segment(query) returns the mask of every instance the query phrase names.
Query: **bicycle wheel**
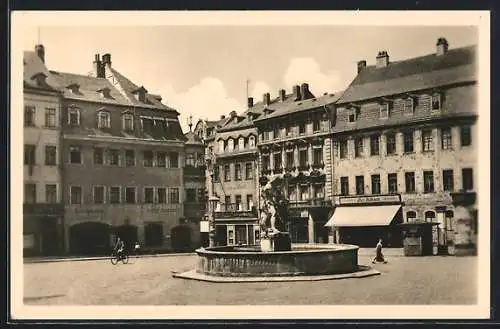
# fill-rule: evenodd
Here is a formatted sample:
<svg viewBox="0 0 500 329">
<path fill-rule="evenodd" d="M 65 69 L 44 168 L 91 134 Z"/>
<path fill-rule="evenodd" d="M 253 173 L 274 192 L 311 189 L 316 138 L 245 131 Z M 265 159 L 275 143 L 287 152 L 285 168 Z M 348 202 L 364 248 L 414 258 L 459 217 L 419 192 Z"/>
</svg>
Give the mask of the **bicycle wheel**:
<svg viewBox="0 0 500 329">
<path fill-rule="evenodd" d="M 118 258 L 117 256 L 113 254 L 110 259 L 111 263 L 114 265 L 116 265 L 118 262 Z"/>
<path fill-rule="evenodd" d="M 122 262 L 123 264 L 127 264 L 129 260 L 129 258 L 128 254 L 126 254 L 122 256 Z"/>
</svg>

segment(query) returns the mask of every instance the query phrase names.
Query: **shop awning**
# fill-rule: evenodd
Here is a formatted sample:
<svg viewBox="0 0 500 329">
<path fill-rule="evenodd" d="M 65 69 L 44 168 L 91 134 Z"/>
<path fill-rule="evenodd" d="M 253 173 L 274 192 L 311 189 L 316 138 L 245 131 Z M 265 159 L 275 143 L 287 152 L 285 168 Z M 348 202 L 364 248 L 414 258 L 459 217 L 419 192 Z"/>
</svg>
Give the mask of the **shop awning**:
<svg viewBox="0 0 500 329">
<path fill-rule="evenodd" d="M 348 226 L 350 227 L 373 226 L 386 226 L 390 224 L 401 207 L 400 205 L 385 205 L 383 206 L 357 206 L 353 207 L 349 206 L 336 208 L 334 213 L 325 226 L 344 227 Z"/>
</svg>

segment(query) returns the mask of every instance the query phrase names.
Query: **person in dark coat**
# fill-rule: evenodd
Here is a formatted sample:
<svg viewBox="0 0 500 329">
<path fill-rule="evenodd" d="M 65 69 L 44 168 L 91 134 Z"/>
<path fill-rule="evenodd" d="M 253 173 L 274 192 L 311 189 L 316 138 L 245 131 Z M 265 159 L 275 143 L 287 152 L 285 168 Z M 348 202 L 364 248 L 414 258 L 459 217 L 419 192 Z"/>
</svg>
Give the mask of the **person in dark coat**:
<svg viewBox="0 0 500 329">
<path fill-rule="evenodd" d="M 382 251 L 382 239 L 379 239 L 377 244 L 376 247 L 376 255 L 374 259 L 373 258 L 372 263 L 380 262 L 387 263 L 387 262 L 384 257 Z"/>
</svg>

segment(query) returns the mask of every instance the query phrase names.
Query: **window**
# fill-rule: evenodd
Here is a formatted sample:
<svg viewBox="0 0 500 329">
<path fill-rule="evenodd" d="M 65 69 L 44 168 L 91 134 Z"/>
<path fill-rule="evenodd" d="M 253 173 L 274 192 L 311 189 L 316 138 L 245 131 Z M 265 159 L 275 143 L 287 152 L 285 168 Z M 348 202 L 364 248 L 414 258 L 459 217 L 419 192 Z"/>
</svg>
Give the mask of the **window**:
<svg viewBox="0 0 500 329">
<path fill-rule="evenodd" d="M 305 185 L 300 185 L 300 199 L 301 201 L 305 201 L 309 199 L 309 186 Z"/>
<path fill-rule="evenodd" d="M 230 166 L 231 165 L 227 164 L 225 165 L 224 166 L 224 181 L 231 181 L 231 177 Z"/>
<path fill-rule="evenodd" d="M 130 132 L 134 130 L 134 117 L 132 114 L 126 113 L 128 114 L 124 114 L 122 118 L 122 128 L 124 131 L 128 131 Z"/>
<path fill-rule="evenodd" d="M 150 204 L 154 203 L 154 188 L 150 187 L 145 187 L 144 190 L 144 203 L 146 204 Z"/>
<path fill-rule="evenodd" d="M 108 157 L 108 165 L 117 166 L 119 166 L 119 159 L 120 157 L 119 150 L 115 149 L 110 149 L 107 151 Z"/>
<path fill-rule="evenodd" d="M 103 186 L 94 186 L 93 189 L 93 203 L 96 204 L 104 204 L 105 195 L 105 191 Z"/>
<path fill-rule="evenodd" d="M 316 199 L 324 199 L 324 186 L 322 185 L 313 185 L 313 198 Z"/>
<path fill-rule="evenodd" d="M 109 192 L 110 205 L 111 204 L 119 204 L 121 201 L 120 191 L 120 187 L 110 187 Z"/>
<path fill-rule="evenodd" d="M 413 172 L 406 172 L 405 175 L 405 187 L 406 193 L 414 193 L 415 191 L 415 173 Z"/>
<path fill-rule="evenodd" d="M 313 151 L 313 164 L 316 165 L 323 165 L 323 149 L 321 148 L 314 148 Z"/>
<path fill-rule="evenodd" d="M 126 167 L 130 167 L 135 166 L 135 151 L 133 150 L 125 150 L 125 163 Z"/>
<path fill-rule="evenodd" d="M 286 136 L 290 136 L 291 134 L 291 128 L 289 124 L 286 124 L 285 127 L 285 134 Z"/>
<path fill-rule="evenodd" d="M 143 159 L 144 157 L 143 164 L 146 167 L 152 167 L 153 165 L 153 152 L 151 151 L 144 151 L 143 154 Z"/>
<path fill-rule="evenodd" d="M 321 127 L 320 123 L 320 119 L 317 117 L 315 117 L 313 121 L 313 131 L 315 132 L 320 131 Z"/>
<path fill-rule="evenodd" d="M 136 188 L 134 187 L 126 187 L 125 190 L 125 203 L 130 204 L 135 204 L 136 202 Z"/>
<path fill-rule="evenodd" d="M 291 201 L 296 201 L 297 197 L 296 199 L 296 186 L 292 185 L 288 187 L 288 199 Z"/>
<path fill-rule="evenodd" d="M 73 204 L 82 204 L 82 197 L 83 199 L 82 188 L 79 186 L 70 186 L 70 203 Z"/>
<path fill-rule="evenodd" d="M 243 209 L 242 200 L 242 196 L 240 195 L 236 195 L 235 198 L 236 207 L 236 211 L 242 211 Z"/>
<path fill-rule="evenodd" d="M 304 122 L 300 122 L 299 125 L 299 134 L 305 134 L 306 132 L 306 123 Z"/>
<path fill-rule="evenodd" d="M 462 171 L 462 182 L 463 190 L 465 191 L 469 191 L 473 190 L 473 173 L 472 168 L 463 168 Z"/>
<path fill-rule="evenodd" d="M 45 187 L 45 199 L 46 203 L 50 204 L 54 204 L 57 203 L 57 185 L 55 184 L 46 184 Z"/>
<path fill-rule="evenodd" d="M 178 159 L 179 157 L 177 152 L 170 152 L 170 158 L 169 156 L 170 162 L 170 168 L 178 168 L 179 166 L 179 161 Z"/>
<path fill-rule="evenodd" d="M 279 125 L 275 125 L 274 127 L 273 134 L 274 139 L 280 138 L 280 134 L 281 130 Z"/>
<path fill-rule="evenodd" d="M 179 189 L 177 188 L 169 188 L 170 197 L 169 199 L 171 204 L 178 204 L 179 202 Z"/>
<path fill-rule="evenodd" d="M 251 195 L 247 195 L 247 210 L 250 211 L 251 211 L 254 205 L 253 204 L 253 196 Z"/>
<path fill-rule="evenodd" d="M 160 167 L 165 168 L 166 166 L 166 156 L 167 156 L 165 152 L 157 152 L 156 157 L 157 155 L 157 167 Z M 194 163 L 194 158 L 193 160 L 193 165 Z"/>
<path fill-rule="evenodd" d="M 225 148 L 224 145 L 225 147 L 225 142 L 223 140 L 219 140 L 219 152 L 222 153 L 223 153 Z"/>
<path fill-rule="evenodd" d="M 110 128 L 110 122 L 111 120 L 110 113 L 106 111 L 102 111 L 98 112 L 98 128 Z"/>
<path fill-rule="evenodd" d="M 81 164 L 82 162 L 82 156 L 80 147 L 76 146 L 71 146 L 69 147 L 70 155 L 70 164 Z"/>
<path fill-rule="evenodd" d="M 461 126 L 460 129 L 461 146 L 470 146 L 471 144 L 471 127 L 469 126 Z"/>
<path fill-rule="evenodd" d="M 404 153 L 410 153 L 414 152 L 414 138 L 413 131 L 407 131 L 403 133 L 404 145 Z"/>
<path fill-rule="evenodd" d="M 426 152 L 433 151 L 434 149 L 433 139 L 431 130 L 425 130 L 423 131 L 422 132 L 422 137 L 423 151 Z"/>
<path fill-rule="evenodd" d="M 356 194 L 359 195 L 363 195 L 364 193 L 364 176 L 356 176 Z"/>
<path fill-rule="evenodd" d="M 278 171 L 282 169 L 282 157 L 281 153 L 274 153 L 274 170 L 277 171 Z"/>
<path fill-rule="evenodd" d="M 213 178 L 214 182 L 219 182 L 220 179 L 219 174 L 220 171 L 219 166 L 215 166 L 213 169 Z"/>
<path fill-rule="evenodd" d="M 231 208 L 231 197 L 230 195 L 226 195 L 225 198 L 224 203 L 225 207 L 225 211 L 229 211 Z"/>
<path fill-rule="evenodd" d="M 453 222 L 454 212 L 450 210 L 446 210 L 448 211 L 445 211 L 445 218 L 446 224 L 445 224 L 447 232 L 448 231 L 453 231 Z"/>
<path fill-rule="evenodd" d="M 303 168 L 308 166 L 308 150 L 306 149 L 302 149 L 300 150 L 299 151 L 299 166 Z"/>
<path fill-rule="evenodd" d="M 54 108 L 45 108 L 45 127 L 51 128 L 55 128 L 56 126 L 56 109 Z"/>
<path fill-rule="evenodd" d="M 414 112 L 414 99 L 410 97 L 405 99 L 403 104 L 404 108 L 404 113 L 407 114 L 413 114 Z"/>
<path fill-rule="evenodd" d="M 56 165 L 57 163 L 57 159 L 56 154 L 57 156 L 56 146 L 45 146 L 45 165 Z"/>
<path fill-rule="evenodd" d="M 242 137 L 241 136 L 238 140 L 238 149 L 240 150 L 244 150 L 245 146 L 245 139 Z"/>
<path fill-rule="evenodd" d="M 424 193 L 430 193 L 434 192 L 434 180 L 433 171 L 425 171 L 423 172 L 424 178 Z"/>
<path fill-rule="evenodd" d="M 27 165 L 32 165 L 36 164 L 36 145 L 33 145 L 28 144 L 24 145 L 24 164 Z"/>
<path fill-rule="evenodd" d="M 435 220 L 435 212 L 433 211 L 426 211 L 425 214 L 425 222 L 434 222 Z"/>
<path fill-rule="evenodd" d="M 416 220 L 416 212 L 414 211 L 408 211 L 406 214 L 407 222 L 415 222 Z"/>
<path fill-rule="evenodd" d="M 264 171 L 266 171 L 270 169 L 270 159 L 268 154 L 266 155 L 262 155 L 262 166 Z"/>
<path fill-rule="evenodd" d="M 363 138 L 361 137 L 359 137 L 355 139 L 355 157 L 361 157 L 363 154 Z"/>
<path fill-rule="evenodd" d="M 390 194 L 394 194 L 398 192 L 397 183 L 397 174 L 395 173 L 389 173 L 388 176 L 388 193 Z"/>
<path fill-rule="evenodd" d="M 24 109 L 24 126 L 35 126 L 35 122 L 36 118 L 35 114 L 36 110 L 35 107 L 31 106 L 25 106 Z"/>
<path fill-rule="evenodd" d="M 251 148 L 255 147 L 255 138 L 254 136 L 250 136 L 249 139 L 249 147 Z"/>
<path fill-rule="evenodd" d="M 396 153 L 396 135 L 393 133 L 391 133 L 386 135 L 386 150 L 388 155 L 392 155 Z"/>
<path fill-rule="evenodd" d="M 340 194 L 344 196 L 350 195 L 349 194 L 349 178 L 347 177 L 341 177 L 340 180 L 341 191 Z"/>
<path fill-rule="evenodd" d="M 186 197 L 186 202 L 193 203 L 197 202 L 196 201 L 196 189 L 188 188 L 189 189 L 185 189 Z"/>
<path fill-rule="evenodd" d="M 157 202 L 161 204 L 165 204 L 167 201 L 167 197 L 166 188 L 160 187 L 158 187 L 157 190 Z"/>
<path fill-rule="evenodd" d="M 356 120 L 356 109 L 349 109 L 348 112 L 348 122 L 350 123 L 354 123 Z"/>
<path fill-rule="evenodd" d="M 292 169 L 294 166 L 294 155 L 293 151 L 287 151 L 286 154 L 286 168 L 288 169 Z"/>
<path fill-rule="evenodd" d="M 450 192 L 454 190 L 454 183 L 453 170 L 449 169 L 447 170 L 443 170 L 443 189 L 444 191 L 448 191 Z"/>
<path fill-rule="evenodd" d="M 432 108 L 433 111 L 440 110 L 441 108 L 441 94 L 435 93 L 437 94 L 433 94 L 431 98 Z"/>
<path fill-rule="evenodd" d="M 450 127 L 446 127 L 441 129 L 441 145 L 443 150 L 447 150 L 452 149 L 452 140 L 451 129 Z"/>
<path fill-rule="evenodd" d="M 35 203 L 37 202 L 36 191 L 36 184 L 29 183 L 25 183 L 27 184 L 24 184 L 24 203 L 31 204 Z"/>
<path fill-rule="evenodd" d="M 370 137 L 370 152 L 372 156 L 377 155 L 379 155 L 379 146 L 380 136 L 378 135 L 373 135 L 371 136 Z"/>
<path fill-rule="evenodd" d="M 237 163 L 236 165 L 235 163 L 235 180 L 242 180 L 242 175 L 241 164 Z"/>
<path fill-rule="evenodd" d="M 380 194 L 381 192 L 380 177 L 381 176 L 377 174 L 375 175 L 371 175 L 372 190 L 372 194 Z"/>
<path fill-rule="evenodd" d="M 245 166 L 245 172 L 246 170 L 245 176 L 247 180 L 252 180 L 254 176 L 253 173 L 253 168 L 252 163 L 246 163 Z"/>
<path fill-rule="evenodd" d="M 68 124 L 72 126 L 78 126 L 80 123 L 80 113 L 79 109 L 74 108 L 70 108 L 69 110 L 68 108 Z"/>
<path fill-rule="evenodd" d="M 231 152 L 234 150 L 234 140 L 231 138 L 229 138 L 228 143 L 228 151 Z"/>
<path fill-rule="evenodd" d="M 380 114 L 380 119 L 387 119 L 389 116 L 389 103 L 385 103 L 380 105 L 380 111 L 379 116 Z"/>
<path fill-rule="evenodd" d="M 94 148 L 93 152 L 93 156 L 94 164 L 96 164 L 100 165 L 104 164 L 104 153 L 102 148 Z"/>
<path fill-rule="evenodd" d="M 348 141 L 346 140 L 342 140 L 339 142 L 340 154 L 340 158 L 344 159 L 347 158 L 348 150 Z"/>
</svg>

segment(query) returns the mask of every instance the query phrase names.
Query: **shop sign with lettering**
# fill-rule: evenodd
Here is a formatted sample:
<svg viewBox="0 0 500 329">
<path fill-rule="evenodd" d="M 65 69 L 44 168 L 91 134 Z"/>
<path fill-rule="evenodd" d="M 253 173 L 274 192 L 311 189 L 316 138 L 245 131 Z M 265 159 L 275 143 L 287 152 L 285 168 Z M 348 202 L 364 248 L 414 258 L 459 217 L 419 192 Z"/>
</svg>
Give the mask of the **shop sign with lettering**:
<svg viewBox="0 0 500 329">
<path fill-rule="evenodd" d="M 383 196 L 368 196 L 344 197 L 340 197 L 340 201 L 339 199 L 341 205 L 356 204 L 379 203 L 399 203 L 400 199 L 399 195 L 387 195 Z"/>
</svg>

